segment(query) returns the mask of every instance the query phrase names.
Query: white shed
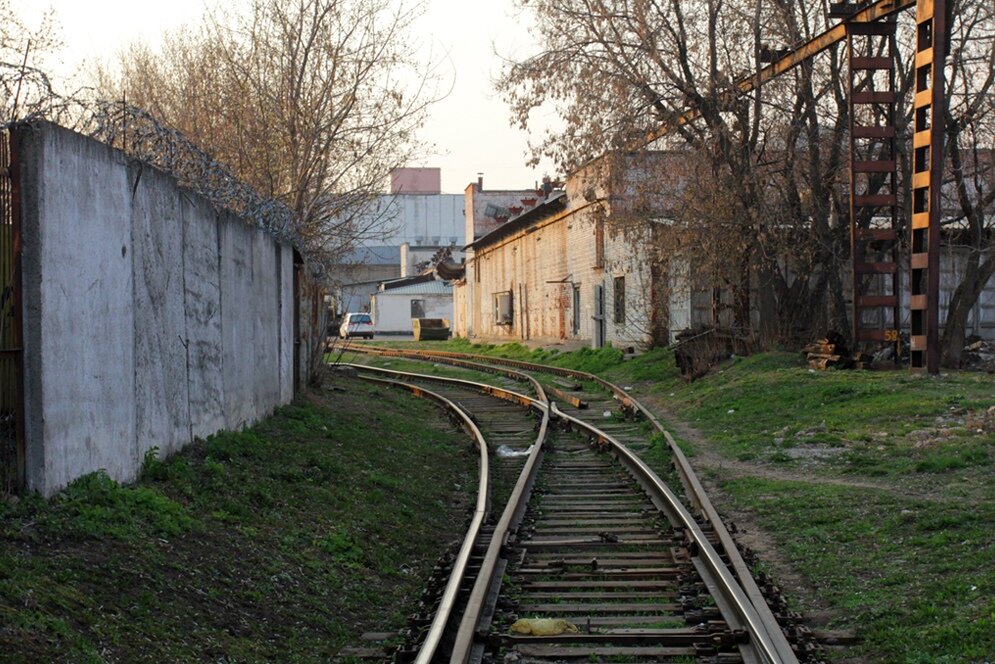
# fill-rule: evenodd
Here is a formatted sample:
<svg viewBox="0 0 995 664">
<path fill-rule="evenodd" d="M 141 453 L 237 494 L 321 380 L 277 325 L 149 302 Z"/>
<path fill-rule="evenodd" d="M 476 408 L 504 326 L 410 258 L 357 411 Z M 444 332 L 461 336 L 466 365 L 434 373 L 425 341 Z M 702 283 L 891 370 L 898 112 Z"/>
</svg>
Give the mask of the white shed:
<svg viewBox="0 0 995 664">
<path fill-rule="evenodd" d="M 405 333 L 412 333 L 412 318 L 445 318 L 451 321 L 453 316 L 453 289 L 449 282 L 436 280 L 402 286 L 377 292 L 372 297 L 372 307 L 375 329 L 378 334 Z"/>
</svg>

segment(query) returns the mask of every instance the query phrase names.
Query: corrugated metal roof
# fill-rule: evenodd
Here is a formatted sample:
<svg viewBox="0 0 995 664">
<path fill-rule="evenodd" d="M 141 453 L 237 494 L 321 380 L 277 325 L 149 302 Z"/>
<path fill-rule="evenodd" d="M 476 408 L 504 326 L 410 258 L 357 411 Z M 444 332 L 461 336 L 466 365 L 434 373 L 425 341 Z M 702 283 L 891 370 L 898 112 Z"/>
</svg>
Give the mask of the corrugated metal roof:
<svg viewBox="0 0 995 664">
<path fill-rule="evenodd" d="M 374 294 L 378 296 L 387 295 L 402 295 L 421 294 L 425 295 L 434 294 L 452 295 L 452 287 L 449 282 L 436 280 L 399 287 Z"/>
<path fill-rule="evenodd" d="M 464 249 L 472 248 L 477 249 L 488 245 L 504 237 L 527 227 L 531 224 L 557 212 L 567 208 L 566 191 L 558 191 L 552 193 L 545 201 L 525 211 L 504 223 L 482 237 L 467 245 Z"/>
</svg>

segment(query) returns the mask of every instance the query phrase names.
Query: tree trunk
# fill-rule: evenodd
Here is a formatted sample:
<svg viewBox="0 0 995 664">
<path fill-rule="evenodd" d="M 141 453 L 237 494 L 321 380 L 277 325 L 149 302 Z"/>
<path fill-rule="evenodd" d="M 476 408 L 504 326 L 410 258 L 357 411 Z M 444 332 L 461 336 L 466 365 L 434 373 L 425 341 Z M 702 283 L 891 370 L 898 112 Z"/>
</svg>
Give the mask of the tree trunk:
<svg viewBox="0 0 995 664">
<path fill-rule="evenodd" d="M 995 273 L 995 253 L 992 253 L 985 262 L 979 265 L 976 253 L 969 262 L 964 277 L 956 289 L 950 302 L 941 341 L 942 356 L 941 363 L 945 368 L 959 368 L 966 335 L 967 321 L 971 310 L 985 286 Z"/>
</svg>

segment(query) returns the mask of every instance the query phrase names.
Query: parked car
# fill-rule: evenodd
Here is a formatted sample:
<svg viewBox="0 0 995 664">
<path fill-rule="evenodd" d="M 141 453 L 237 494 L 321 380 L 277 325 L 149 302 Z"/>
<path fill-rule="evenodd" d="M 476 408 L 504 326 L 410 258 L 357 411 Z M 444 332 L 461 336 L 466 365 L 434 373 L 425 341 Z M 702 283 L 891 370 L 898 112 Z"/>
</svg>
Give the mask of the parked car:
<svg viewBox="0 0 995 664">
<path fill-rule="evenodd" d="M 372 319 L 369 313 L 346 313 L 343 318 L 341 326 L 339 328 L 339 337 L 343 339 L 354 337 L 362 337 L 368 339 L 373 339 L 374 335 L 374 328 Z"/>
</svg>

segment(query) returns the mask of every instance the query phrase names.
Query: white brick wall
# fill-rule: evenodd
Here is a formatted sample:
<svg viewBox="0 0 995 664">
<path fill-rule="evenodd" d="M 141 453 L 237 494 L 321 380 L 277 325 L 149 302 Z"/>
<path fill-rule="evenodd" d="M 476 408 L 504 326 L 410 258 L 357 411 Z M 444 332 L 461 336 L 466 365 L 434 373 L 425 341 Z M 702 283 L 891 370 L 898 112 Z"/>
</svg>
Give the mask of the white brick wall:
<svg viewBox="0 0 995 664">
<path fill-rule="evenodd" d="M 595 339 L 595 286 L 603 286 L 605 341 L 617 345 L 645 345 L 649 340 L 649 267 L 637 258 L 630 240 L 605 231 L 605 267 L 597 267 L 596 220 L 607 206 L 602 202 L 589 203 L 583 199 L 569 201 L 567 210 L 514 235 L 478 249 L 467 262 L 467 284 L 458 297 L 465 298 L 465 309 L 458 308 L 456 332 L 471 338 L 493 340 L 536 340 L 552 342 L 568 339 L 581 339 L 593 344 Z M 495 320 L 494 299 L 496 294 L 509 291 L 512 295 L 514 317 L 511 325 L 498 325 Z M 614 322 L 614 278 L 625 276 L 626 318 L 620 325 Z M 573 289 L 576 285 L 580 290 L 580 325 L 577 335 L 573 333 Z"/>
</svg>

